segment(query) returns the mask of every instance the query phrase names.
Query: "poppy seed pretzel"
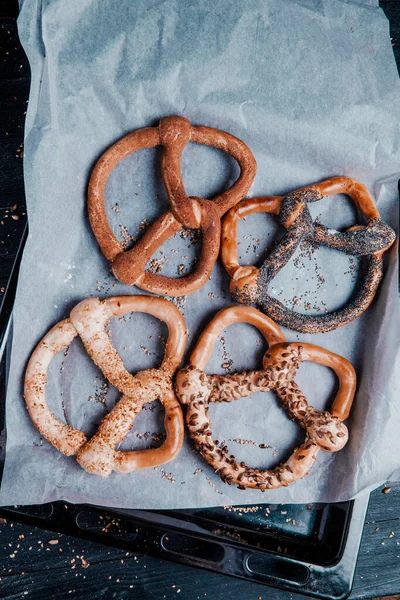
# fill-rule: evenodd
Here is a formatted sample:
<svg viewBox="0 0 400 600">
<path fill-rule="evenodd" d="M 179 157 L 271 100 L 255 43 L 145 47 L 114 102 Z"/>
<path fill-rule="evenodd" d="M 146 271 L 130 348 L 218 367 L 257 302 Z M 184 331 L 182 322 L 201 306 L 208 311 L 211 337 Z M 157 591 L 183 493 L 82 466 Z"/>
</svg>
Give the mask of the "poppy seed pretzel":
<svg viewBox="0 0 400 600">
<path fill-rule="evenodd" d="M 96 298 L 87 298 L 74 307 L 69 318 L 56 324 L 43 338 L 32 354 L 26 370 L 24 395 L 30 417 L 42 436 L 66 456 L 77 455 L 77 461 L 86 471 L 106 478 L 112 471 L 129 472 L 163 464 L 176 457 L 183 445 L 184 429 L 182 411 L 173 391 L 172 377 L 181 360 L 186 345 L 187 335 L 185 321 L 177 308 L 166 300 L 147 296 L 115 296 L 102 301 Z M 79 335 L 90 357 L 100 369 L 105 377 L 123 396 L 111 411 L 102 420 L 95 434 L 89 441 L 81 431 L 59 421 L 48 407 L 45 392 L 49 364 L 55 355 L 68 347 L 74 338 Z M 125 369 L 121 358 L 112 345 L 106 327 L 110 319 L 128 312 L 145 312 L 167 323 L 168 335 L 164 358 L 159 369 L 147 369 L 132 375 Z M 130 430 L 134 420 L 145 404 L 157 399 L 165 406 L 165 418 L 166 440 L 159 448 L 133 451 L 116 451 L 116 446 L 123 441 Z"/>
<path fill-rule="evenodd" d="M 343 448 L 349 438 L 347 428 L 342 421 L 348 417 L 355 393 L 356 379 L 354 368 L 347 360 L 320 347 L 311 344 L 287 343 L 279 327 L 270 319 L 252 307 L 234 306 L 221 310 L 202 333 L 190 358 L 190 364 L 177 373 L 175 387 L 177 396 L 180 402 L 187 405 L 186 419 L 190 435 L 202 456 L 220 475 L 222 480 L 229 484 L 236 483 L 239 489 L 254 488 L 262 491 L 287 485 L 307 475 L 319 451 L 335 452 Z M 238 462 L 233 455 L 229 455 L 226 447 L 219 447 L 212 437 L 212 426 L 208 410 L 210 402 L 227 402 L 249 396 L 254 392 L 260 392 L 274 390 L 291 418 L 299 423 L 306 433 L 306 440 L 293 453 L 287 461 L 272 469 L 263 470 L 248 467 L 244 462 Z M 247 371 L 230 375 L 205 375 L 204 369 L 210 357 L 219 334 L 230 325 L 239 322 L 249 323 L 259 329 L 269 346 L 263 360 L 263 369 L 258 371 Z M 339 388 L 330 412 L 317 410 L 310 405 L 293 379 L 301 361 L 312 361 L 331 368 L 339 378 Z"/>
<path fill-rule="evenodd" d="M 103 154 L 93 169 L 88 188 L 88 208 L 90 223 L 104 256 L 112 262 L 112 271 L 117 279 L 127 285 L 133 285 L 155 294 L 177 296 L 190 294 L 199 289 L 208 279 L 218 257 L 220 245 L 222 215 L 246 195 L 256 175 L 256 162 L 249 148 L 239 139 L 223 131 L 207 127 L 192 126 L 187 119 L 179 116 L 172 116 L 161 119 L 158 127 L 148 127 L 134 131 L 118 141 Z M 126 251 L 113 233 L 107 218 L 104 201 L 105 188 L 109 176 L 118 163 L 131 154 L 143 148 L 152 148 L 158 145 L 164 146 L 161 161 L 161 173 L 171 209 L 156 220 L 137 243 L 130 249 Z M 186 195 L 181 170 L 181 158 L 183 151 L 189 142 L 215 147 L 232 156 L 240 165 L 240 175 L 232 186 L 211 200 Z M 202 229 L 202 252 L 196 268 L 191 274 L 177 279 L 146 271 L 146 265 L 150 258 L 163 244 L 184 227 Z"/>
<path fill-rule="evenodd" d="M 246 304 L 254 304 L 269 316 L 280 324 L 304 333 L 326 332 L 342 326 L 358 317 L 368 308 L 374 297 L 383 275 L 383 254 L 393 243 L 396 236 L 393 230 L 383 222 L 368 190 L 365 186 L 352 179 L 345 177 L 335 177 L 290 193 L 284 197 L 276 196 L 252 198 L 241 203 L 229 211 L 223 221 L 221 251 L 222 261 L 231 278 L 230 290 L 234 301 Z M 320 315 L 303 315 L 287 308 L 275 298 L 268 294 L 268 289 L 272 280 L 287 263 L 302 240 L 336 249 L 351 255 L 368 256 L 368 265 L 365 273 L 360 279 L 355 294 L 348 303 L 338 310 Z M 280 223 L 286 230 L 260 268 L 253 266 L 240 266 L 238 256 L 236 241 L 237 225 L 240 219 L 257 212 L 265 212 L 277 215 Z M 317 222 L 313 222 L 307 205 L 333 194 L 347 194 L 367 221 L 366 225 L 355 225 L 342 232 L 331 229 Z"/>
</svg>

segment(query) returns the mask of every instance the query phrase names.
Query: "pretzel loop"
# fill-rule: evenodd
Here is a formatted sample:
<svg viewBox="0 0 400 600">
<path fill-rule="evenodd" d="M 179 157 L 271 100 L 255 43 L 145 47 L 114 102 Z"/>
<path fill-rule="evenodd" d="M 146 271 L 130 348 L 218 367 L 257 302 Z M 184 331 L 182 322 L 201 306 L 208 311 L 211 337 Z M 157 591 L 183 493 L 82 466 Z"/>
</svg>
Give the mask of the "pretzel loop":
<svg viewBox="0 0 400 600">
<path fill-rule="evenodd" d="M 179 310 L 168 301 L 158 298 L 142 296 L 118 296 L 101 301 L 96 298 L 89 298 L 81 302 L 71 311 L 70 318 L 55 325 L 36 347 L 29 361 L 25 377 L 25 398 L 30 417 L 42 435 L 61 452 L 69 456 L 77 454 L 77 461 L 87 472 L 106 477 L 113 471 L 129 472 L 165 463 L 173 459 L 179 452 L 183 443 L 184 428 L 181 408 L 173 392 L 172 377 L 182 357 L 187 337 L 185 322 Z M 105 416 L 93 437 L 88 441 L 82 432 L 58 421 L 47 405 L 45 394 L 48 367 L 53 356 L 68 346 L 78 334 L 88 353 L 110 384 L 117 388 L 122 397 L 112 410 Z M 162 320 L 167 324 L 169 334 L 163 360 L 159 369 L 149 369 L 139 372 L 134 376 L 126 371 L 121 358 L 111 344 L 106 328 L 109 319 L 129 312 L 145 312 Z M 160 448 L 128 452 L 116 451 L 116 446 L 122 442 L 131 429 L 132 423 L 145 404 L 159 398 L 165 409 L 166 440 Z"/>
<path fill-rule="evenodd" d="M 313 344 L 287 343 L 279 327 L 265 315 L 250 307 L 231 307 L 220 311 L 203 332 L 190 359 L 190 364 L 178 372 L 176 378 L 176 392 L 180 401 L 187 405 L 186 418 L 189 432 L 197 448 L 209 464 L 213 466 L 225 482 L 238 484 L 239 489 L 256 488 L 262 491 L 288 485 L 292 482 L 305 476 L 314 462 L 319 450 L 335 452 L 343 448 L 348 439 L 348 431 L 342 421 L 348 417 L 355 392 L 356 378 L 354 369 L 347 360 Z M 285 462 L 272 469 L 249 468 L 244 462 L 238 463 L 233 455 L 228 456 L 226 445 L 221 447 L 212 439 L 212 427 L 208 409 L 210 402 L 227 402 L 249 396 L 254 392 L 274 390 L 291 418 L 297 421 L 306 433 L 305 442 L 293 452 L 292 456 Z M 263 359 L 263 369 L 258 371 L 246 371 L 229 375 L 206 375 L 204 369 L 210 357 L 218 336 L 226 327 L 235 322 L 244 322 L 257 326 L 269 345 Z M 299 364 L 304 360 L 316 362 L 333 369 L 339 380 L 339 387 L 331 412 L 318 410 L 309 405 L 294 380 Z"/>
<path fill-rule="evenodd" d="M 294 191 L 284 197 L 261 197 L 248 200 L 241 203 L 227 214 L 223 222 L 222 235 L 221 255 L 224 266 L 231 278 L 230 290 L 234 299 L 241 303 L 257 305 L 269 316 L 282 325 L 305 333 L 325 332 L 344 325 L 362 314 L 372 301 L 383 275 L 383 254 L 395 241 L 395 233 L 387 224 L 382 221 L 373 200 L 365 186 L 347 177 L 335 177 L 328 180 Z M 275 298 L 268 294 L 269 284 L 277 274 L 288 262 L 302 241 L 326 246 L 342 251 L 347 254 L 368 257 L 367 269 L 360 279 L 356 292 L 349 302 L 338 310 L 321 315 L 303 315 L 287 308 Z M 239 263 L 236 244 L 236 235 L 238 220 L 256 212 L 267 212 L 277 215 L 280 223 L 287 230 L 267 257 L 260 268 L 252 266 L 241 267 Z M 367 221 L 366 225 L 355 225 L 341 233 L 312 220 L 307 203 L 318 201 L 327 196 L 341 193 L 348 195 Z"/>
<path fill-rule="evenodd" d="M 192 293 L 201 287 L 208 278 L 217 259 L 220 245 L 220 220 L 223 214 L 244 197 L 253 182 L 256 171 L 256 162 L 249 148 L 239 139 L 225 132 L 207 127 L 195 127 L 185 118 L 176 116 L 162 118 L 158 127 L 137 130 L 118 141 L 104 153 L 93 169 L 88 188 L 88 208 L 90 223 L 104 256 L 112 262 L 112 270 L 117 279 L 128 285 L 134 285 L 154 293 L 174 296 Z M 156 221 L 130 250 L 126 252 L 111 230 L 105 210 L 104 193 L 108 177 L 117 164 L 125 157 L 143 148 L 151 148 L 162 144 L 161 174 L 171 209 Z M 181 170 L 181 159 L 183 150 L 189 142 L 212 146 L 229 154 L 239 163 L 240 175 L 230 188 L 210 200 L 187 195 L 184 187 Z M 202 256 L 194 272 L 177 280 L 145 271 L 146 264 L 156 250 L 183 227 L 201 229 L 203 241 Z"/>
<path fill-rule="evenodd" d="M 132 280 L 135 279 L 135 285 L 146 291 L 162 295 L 166 293 L 166 284 L 168 284 L 168 295 L 184 295 L 197 291 L 200 280 L 205 282 L 207 273 L 210 273 L 218 257 L 221 232 L 220 218 L 216 219 L 214 210 L 211 208 L 208 213 L 204 215 L 202 228 L 203 238 L 202 250 L 195 270 L 187 276 L 177 279 L 168 278 L 157 273 L 152 273 L 144 270 L 149 250 L 152 254 L 164 243 L 161 237 L 153 234 L 159 230 L 179 231 L 181 227 L 170 212 L 166 213 L 152 226 L 136 244 L 134 248 L 121 254 L 113 264 L 113 271 L 117 276 L 120 272 L 128 273 Z M 139 251 L 144 248 L 144 252 Z"/>
</svg>

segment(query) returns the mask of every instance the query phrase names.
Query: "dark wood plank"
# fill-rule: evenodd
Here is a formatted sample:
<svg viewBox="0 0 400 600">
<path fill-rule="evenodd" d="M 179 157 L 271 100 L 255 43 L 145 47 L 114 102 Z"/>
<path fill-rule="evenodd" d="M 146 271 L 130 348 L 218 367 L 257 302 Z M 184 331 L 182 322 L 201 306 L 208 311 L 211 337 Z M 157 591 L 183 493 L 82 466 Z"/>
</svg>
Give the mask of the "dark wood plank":
<svg viewBox="0 0 400 600">
<path fill-rule="evenodd" d="M 400 593 L 400 484 L 392 484 L 390 494 L 382 494 L 382 488 L 372 493 L 364 530 L 355 576 L 352 597 L 363 598 L 382 596 L 391 594 Z"/>
</svg>

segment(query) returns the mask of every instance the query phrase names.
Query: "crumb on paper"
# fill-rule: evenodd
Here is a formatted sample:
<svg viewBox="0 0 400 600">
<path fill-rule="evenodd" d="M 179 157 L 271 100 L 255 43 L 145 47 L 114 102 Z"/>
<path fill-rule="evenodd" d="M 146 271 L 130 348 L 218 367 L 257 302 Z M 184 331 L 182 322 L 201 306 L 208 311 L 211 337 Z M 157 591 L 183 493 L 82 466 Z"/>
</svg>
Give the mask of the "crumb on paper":
<svg viewBox="0 0 400 600">
<path fill-rule="evenodd" d="M 187 296 L 162 296 L 162 297 L 170 302 L 180 310 L 183 312 L 184 308 L 185 310 L 186 304 Z"/>
<path fill-rule="evenodd" d="M 154 467 L 153 470 L 156 471 L 161 472 L 162 477 L 161 478 L 168 481 L 173 484 L 177 481 L 176 480 L 172 475 L 172 474 L 167 472 L 161 467 Z"/>
<path fill-rule="evenodd" d="M 88 401 L 93 402 L 97 402 L 101 404 L 107 408 L 107 404 L 106 404 L 109 387 L 109 382 L 104 378 L 99 384 L 99 380 L 96 378 L 94 381 L 96 387 L 94 395 L 89 396 Z"/>
<path fill-rule="evenodd" d="M 179 233 L 181 239 L 185 240 L 189 240 L 190 244 L 190 246 L 199 244 L 202 238 L 202 236 L 201 229 L 196 229 L 186 228 L 184 227 Z"/>
<path fill-rule="evenodd" d="M 226 370 L 229 370 L 231 368 L 233 361 L 231 360 L 226 362 L 225 362 L 221 364 L 221 367 Z"/>
<path fill-rule="evenodd" d="M 206 476 L 206 478 L 207 482 L 212 489 L 218 494 L 221 495 L 223 495 L 221 491 L 217 489 L 217 488 L 210 478 L 211 477 Z"/>
<path fill-rule="evenodd" d="M 226 371 L 232 369 L 233 364 L 233 360 L 232 356 L 227 350 L 225 337 L 221 334 L 218 338 L 218 340 L 222 347 L 222 360 L 225 362 L 221 365 Z"/>
<path fill-rule="evenodd" d="M 166 258 L 152 258 L 149 262 L 149 271 L 154 274 L 159 273 L 161 272 L 167 260 Z"/>
<path fill-rule="evenodd" d="M 120 236 L 122 239 L 122 245 L 124 250 L 128 248 L 129 246 L 137 241 L 137 239 L 129 233 L 127 227 L 122 225 L 119 225 L 120 229 Z"/>
<path fill-rule="evenodd" d="M 147 348 L 143 345 L 141 345 L 140 348 L 142 351 L 146 356 L 150 356 L 155 353 L 152 352 Z"/>
</svg>

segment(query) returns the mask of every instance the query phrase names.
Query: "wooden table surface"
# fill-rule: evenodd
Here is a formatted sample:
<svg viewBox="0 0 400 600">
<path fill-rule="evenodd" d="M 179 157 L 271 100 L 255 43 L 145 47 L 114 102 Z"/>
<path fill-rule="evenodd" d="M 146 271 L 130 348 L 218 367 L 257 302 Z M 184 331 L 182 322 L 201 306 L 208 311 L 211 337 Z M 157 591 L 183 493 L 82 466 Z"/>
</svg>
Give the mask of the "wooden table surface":
<svg viewBox="0 0 400 600">
<path fill-rule="evenodd" d="M 136 555 L 98 544 L 7 521 L 0 523 L 0 598 L 6 600 L 27 598 L 39 600 L 73 598 L 96 600 L 108 598 L 179 599 L 241 600 L 305 598 L 293 594 L 145 556 Z M 0 2 L 0 206 L 0 295 L 6 284 L 26 219 L 23 179 L 23 129 L 29 90 L 29 65 L 19 43 L 15 21 L 18 9 L 16 1 Z M 382 493 L 384 488 L 377 489 L 372 493 L 363 535 L 351 598 L 369 598 L 400 593 L 400 484 L 393 484 L 389 493 Z M 400 63 L 400 0 L 381 0 L 381 5 L 390 21 L 392 41 L 398 67 Z"/>
</svg>

